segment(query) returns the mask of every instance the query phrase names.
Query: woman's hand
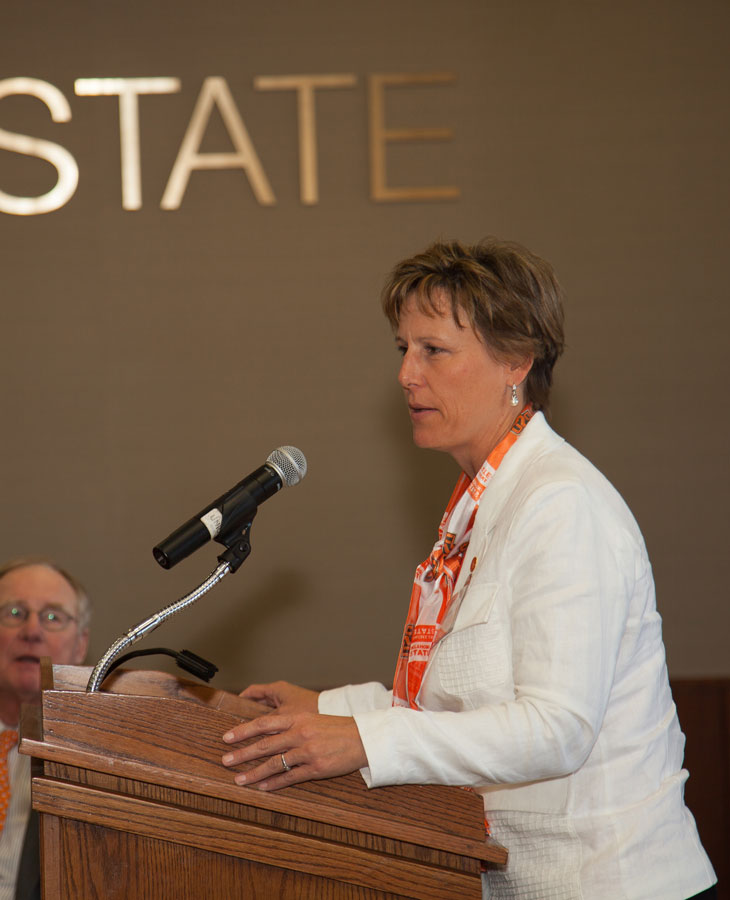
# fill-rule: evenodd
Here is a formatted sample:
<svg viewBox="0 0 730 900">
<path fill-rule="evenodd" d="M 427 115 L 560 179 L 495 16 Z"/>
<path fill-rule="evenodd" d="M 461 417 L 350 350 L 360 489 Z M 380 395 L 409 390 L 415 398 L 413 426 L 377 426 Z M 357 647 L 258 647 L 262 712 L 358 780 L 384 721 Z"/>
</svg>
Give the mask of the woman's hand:
<svg viewBox="0 0 730 900">
<path fill-rule="evenodd" d="M 235 774 L 234 782 L 240 785 L 252 785 L 263 791 L 274 790 L 304 781 L 322 779 L 347 774 L 367 765 L 367 759 L 354 718 L 318 715 L 310 712 L 282 713 L 277 711 L 238 725 L 222 737 L 225 742 L 234 743 L 254 738 L 260 739 L 224 755 L 221 762 L 228 767 L 260 759 L 259 764 L 244 773 Z M 263 696 L 249 695 L 249 699 L 262 699 Z"/>
<path fill-rule="evenodd" d="M 312 712 L 316 713 L 318 709 L 318 692 L 297 686 L 284 681 L 278 681 L 270 684 L 252 684 L 239 694 L 240 696 L 250 700 L 258 701 L 282 713 Z"/>
</svg>

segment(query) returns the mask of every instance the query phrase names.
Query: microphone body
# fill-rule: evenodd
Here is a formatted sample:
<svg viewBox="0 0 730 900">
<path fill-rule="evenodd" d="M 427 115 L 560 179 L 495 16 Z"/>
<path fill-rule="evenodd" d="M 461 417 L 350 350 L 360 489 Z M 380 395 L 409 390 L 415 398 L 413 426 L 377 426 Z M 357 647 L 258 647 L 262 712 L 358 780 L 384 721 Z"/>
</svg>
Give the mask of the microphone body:
<svg viewBox="0 0 730 900">
<path fill-rule="evenodd" d="M 272 453 L 265 463 L 173 532 L 163 541 L 153 548 L 153 554 L 157 562 L 168 570 L 212 539 L 225 544 L 255 518 L 259 505 L 278 492 L 282 487 L 296 484 L 306 473 L 306 460 L 301 451 L 293 447 L 282 447 Z"/>
</svg>

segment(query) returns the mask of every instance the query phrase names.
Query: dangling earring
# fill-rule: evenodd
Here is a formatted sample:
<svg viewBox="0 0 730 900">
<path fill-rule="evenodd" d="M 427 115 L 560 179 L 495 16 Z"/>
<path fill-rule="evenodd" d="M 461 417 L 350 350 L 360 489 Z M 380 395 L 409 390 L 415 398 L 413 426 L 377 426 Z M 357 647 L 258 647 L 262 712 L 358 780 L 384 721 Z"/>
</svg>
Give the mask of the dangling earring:
<svg viewBox="0 0 730 900">
<path fill-rule="evenodd" d="M 517 392 L 517 385 L 513 383 L 511 393 L 511 405 L 516 407 L 519 403 L 519 400 Z"/>
</svg>

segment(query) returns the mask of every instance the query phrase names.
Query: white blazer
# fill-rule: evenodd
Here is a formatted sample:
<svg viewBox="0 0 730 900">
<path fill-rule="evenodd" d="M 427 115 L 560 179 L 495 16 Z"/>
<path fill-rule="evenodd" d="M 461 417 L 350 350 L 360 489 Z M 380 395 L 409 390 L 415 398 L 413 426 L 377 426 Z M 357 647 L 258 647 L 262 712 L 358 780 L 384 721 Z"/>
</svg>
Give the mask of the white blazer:
<svg viewBox="0 0 730 900">
<path fill-rule="evenodd" d="M 684 741 L 670 692 L 651 569 L 640 531 L 621 497 L 596 468 L 552 431 L 541 413 L 537 413 L 505 457 L 480 502 L 470 543 L 443 630 L 447 633 L 433 648 L 418 698 L 419 711 L 391 706 L 391 691 L 376 683 L 343 687 L 320 694 L 319 712 L 354 716 L 369 760 L 362 774 L 368 786 L 427 783 L 471 786 L 482 794 L 492 835 L 509 849 L 509 864 L 485 876 L 485 897 L 556 900 L 684 900 L 712 885 L 716 879 L 682 795 L 687 774 L 682 768 Z"/>
</svg>

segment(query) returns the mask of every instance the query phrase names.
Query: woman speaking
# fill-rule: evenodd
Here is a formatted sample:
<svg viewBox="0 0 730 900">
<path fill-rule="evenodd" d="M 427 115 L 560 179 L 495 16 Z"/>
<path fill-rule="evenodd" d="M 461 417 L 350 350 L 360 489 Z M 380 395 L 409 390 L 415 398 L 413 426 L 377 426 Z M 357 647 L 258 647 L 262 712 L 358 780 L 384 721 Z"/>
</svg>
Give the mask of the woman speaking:
<svg viewBox="0 0 730 900">
<path fill-rule="evenodd" d="M 224 755 L 224 765 L 257 762 L 234 781 L 264 790 L 360 770 L 368 786 L 414 783 L 469 786 L 481 794 L 493 837 L 509 849 L 509 863 L 484 875 L 484 896 L 544 900 L 674 900 L 714 895 L 715 876 L 684 802 L 683 738 L 670 692 L 651 569 L 640 530 L 619 494 L 587 460 L 550 429 L 545 418 L 554 365 L 563 348 L 563 314 L 559 288 L 549 264 L 518 245 L 491 240 L 472 246 L 441 242 L 396 266 L 384 288 L 383 301 L 402 359 L 399 375 L 417 446 L 450 453 L 462 471 L 440 523 L 435 547 L 416 572 L 392 689 L 373 682 L 316 693 L 284 682 L 250 686 L 242 695 L 272 706 L 271 714 L 237 726 L 223 738 L 230 743 L 259 738 Z"/>
</svg>

